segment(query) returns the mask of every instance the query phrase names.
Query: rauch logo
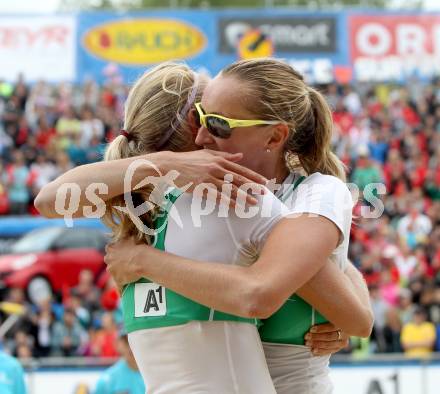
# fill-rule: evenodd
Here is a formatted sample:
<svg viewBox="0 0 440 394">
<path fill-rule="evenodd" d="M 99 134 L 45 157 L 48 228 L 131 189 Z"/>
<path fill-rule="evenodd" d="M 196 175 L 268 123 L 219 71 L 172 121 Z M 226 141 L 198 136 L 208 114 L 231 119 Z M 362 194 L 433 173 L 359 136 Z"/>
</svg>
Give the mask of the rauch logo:
<svg viewBox="0 0 440 394">
<path fill-rule="evenodd" d="M 206 45 L 206 39 L 203 33 L 193 26 L 181 21 L 162 19 L 134 19 L 107 23 L 93 28 L 84 35 L 83 42 L 86 49 L 96 56 L 105 60 L 124 64 L 135 65 L 151 64 L 174 59 L 183 59 L 195 56 L 203 50 Z"/>
</svg>

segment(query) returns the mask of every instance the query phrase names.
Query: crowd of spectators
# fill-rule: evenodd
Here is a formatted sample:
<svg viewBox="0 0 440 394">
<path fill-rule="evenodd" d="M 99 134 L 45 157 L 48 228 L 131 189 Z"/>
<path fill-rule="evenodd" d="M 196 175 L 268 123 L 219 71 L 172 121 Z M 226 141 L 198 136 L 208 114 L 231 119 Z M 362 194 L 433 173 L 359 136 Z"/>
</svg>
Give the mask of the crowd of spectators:
<svg viewBox="0 0 440 394">
<path fill-rule="evenodd" d="M 53 86 L 41 81 L 29 87 L 21 75 L 13 86 L 0 80 L 0 214 L 37 214 L 32 203 L 41 187 L 73 166 L 96 161 L 102 158 L 104 144 L 113 138 L 120 129 L 123 106 L 127 93 L 127 87 L 122 84 L 119 78 L 111 76 L 102 88 L 92 80 L 79 87 L 68 84 Z"/>
<path fill-rule="evenodd" d="M 359 85 L 343 88 L 332 85 L 327 89 L 327 97 L 334 109 L 334 123 L 335 127 L 334 144 L 336 152 L 349 168 L 349 181 L 357 185 L 360 191 L 359 202 L 355 209 L 355 219 L 352 228 L 349 257 L 362 272 L 369 286 L 375 318 L 373 334 L 368 341 L 363 341 L 354 348 L 361 353 L 371 353 L 404 352 L 410 356 L 423 356 L 440 349 L 440 79 L 426 85 L 414 80 L 404 86 L 397 86 L 386 84 L 370 86 Z M 386 192 L 374 189 L 370 186 L 376 183 L 385 185 Z"/>
<path fill-rule="evenodd" d="M 360 191 L 360 203 L 356 206 L 349 257 L 363 273 L 369 285 L 375 320 L 373 335 L 369 340 L 353 343 L 351 351 L 362 353 L 406 352 L 410 355 L 423 355 L 440 349 L 440 80 L 427 84 L 414 80 L 404 86 L 389 84 L 343 86 L 333 85 L 322 87 L 334 112 L 334 150 L 347 166 L 349 181 L 357 185 Z M 2 169 L 0 183 L 0 214 L 36 214 L 32 202 L 39 188 L 73 166 L 101 159 L 103 145 L 119 132 L 121 115 L 127 91 L 120 78 L 110 75 L 108 81 L 101 87 L 91 80 L 80 86 L 65 84 L 55 86 L 40 82 L 33 85 L 26 84 L 21 76 L 14 85 L 0 83 L 0 165 Z M 68 356 L 81 355 L 112 356 L 116 353 L 113 344 L 121 312 L 116 308 L 110 310 L 102 306 L 103 292 L 83 278 L 62 306 L 50 299 L 40 305 L 26 305 L 30 312 L 26 322 L 5 345 L 10 352 L 20 357 L 58 355 Z M 9 296 L 14 302 L 26 303 L 23 292 L 14 288 Z M 372 183 L 385 184 L 386 192 L 369 188 Z M 110 286 L 106 293 L 115 290 Z"/>
<path fill-rule="evenodd" d="M 68 357 L 75 356 L 112 358 L 118 356 L 117 340 L 122 322 L 122 314 L 118 300 L 118 293 L 113 281 L 109 278 L 103 290 L 95 286 L 93 272 L 84 269 L 79 276 L 79 282 L 77 286 L 69 290 L 68 294 L 60 301 L 54 298 L 42 299 L 35 305 L 28 303 L 23 290 L 18 288 L 10 289 L 6 301 L 24 306 L 24 312 L 17 322 L 7 333 L 2 345 L 5 350 L 12 355 L 22 360 L 34 357 Z"/>
</svg>

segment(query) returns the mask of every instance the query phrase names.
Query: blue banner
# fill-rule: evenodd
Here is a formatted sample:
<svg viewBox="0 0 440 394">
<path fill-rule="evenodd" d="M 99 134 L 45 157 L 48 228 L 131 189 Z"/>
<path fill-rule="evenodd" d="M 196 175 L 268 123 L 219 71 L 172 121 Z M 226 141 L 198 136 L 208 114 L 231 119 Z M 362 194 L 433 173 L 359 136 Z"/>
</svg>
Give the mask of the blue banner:
<svg viewBox="0 0 440 394">
<path fill-rule="evenodd" d="M 127 82 L 132 82 L 148 68 L 158 63 L 169 60 L 183 60 L 196 70 L 203 70 L 213 75 L 227 65 L 241 58 L 248 58 L 260 56 L 275 56 L 283 58 L 304 74 L 310 82 L 326 83 L 332 81 L 335 67 L 345 67 L 348 62 L 348 45 L 344 44 L 346 34 L 344 14 L 288 13 L 284 10 L 274 10 L 230 11 L 199 11 L 149 12 L 122 14 L 114 13 L 81 13 L 78 18 L 77 82 L 92 78 L 101 81 L 118 74 Z"/>
<path fill-rule="evenodd" d="M 179 13 L 161 12 L 154 12 L 130 14 L 104 13 L 92 13 L 80 14 L 78 22 L 78 52 L 77 63 L 78 67 L 77 80 L 81 82 L 88 78 L 101 81 L 116 73 L 114 65 L 125 81 L 131 83 L 141 75 L 147 68 L 167 60 L 184 60 L 192 67 L 197 69 L 204 68 L 210 72 L 216 69 L 216 48 L 214 40 L 216 30 L 215 15 L 211 12 L 179 12 Z"/>
</svg>

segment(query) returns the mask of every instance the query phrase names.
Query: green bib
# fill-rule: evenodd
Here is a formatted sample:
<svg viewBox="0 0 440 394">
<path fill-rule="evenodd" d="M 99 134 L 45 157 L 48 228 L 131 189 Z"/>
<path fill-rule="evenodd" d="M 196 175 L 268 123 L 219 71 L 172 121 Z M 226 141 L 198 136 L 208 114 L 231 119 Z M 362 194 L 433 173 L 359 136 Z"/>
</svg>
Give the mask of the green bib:
<svg viewBox="0 0 440 394">
<path fill-rule="evenodd" d="M 247 319 L 217 311 L 193 301 L 147 279 L 143 278 L 136 282 L 126 286 L 122 295 L 122 306 L 125 330 L 129 332 L 146 329 L 179 325 L 187 323 L 191 321 L 232 321 L 248 323 L 258 325 L 260 324 L 259 320 L 253 319 Z M 165 250 L 165 239 L 167 227 L 168 213 L 171 206 L 181 194 L 179 191 L 174 191 L 167 195 L 168 204 L 167 208 L 161 212 L 155 222 L 155 228 L 161 229 L 156 236 L 154 247 L 160 250 Z"/>
<path fill-rule="evenodd" d="M 304 336 L 313 325 L 327 322 L 327 320 L 309 304 L 294 293 L 278 311 L 269 318 L 262 321 L 263 325 L 260 327 L 259 331 L 262 342 L 300 345 L 304 345 Z M 295 183 L 292 189 L 286 192 L 282 199 L 285 200 L 298 186 L 306 177 L 300 177 Z"/>
</svg>

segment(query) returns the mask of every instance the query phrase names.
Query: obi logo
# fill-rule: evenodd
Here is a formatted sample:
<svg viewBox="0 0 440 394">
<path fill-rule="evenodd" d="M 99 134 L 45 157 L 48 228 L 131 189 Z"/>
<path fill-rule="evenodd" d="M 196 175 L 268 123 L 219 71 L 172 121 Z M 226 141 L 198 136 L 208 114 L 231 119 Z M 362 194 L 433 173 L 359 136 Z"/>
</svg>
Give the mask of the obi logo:
<svg viewBox="0 0 440 394">
<path fill-rule="evenodd" d="M 273 55 L 274 51 L 274 47 L 271 39 L 264 33 L 258 29 L 253 29 L 244 34 L 240 40 L 238 46 L 238 54 L 241 59 L 248 59 L 265 57 L 269 57 Z"/>
<path fill-rule="evenodd" d="M 110 22 L 93 28 L 84 34 L 83 43 L 86 49 L 94 55 L 102 59 L 119 63 L 133 65 L 141 65 L 152 64 L 175 59 L 184 59 L 195 56 L 203 50 L 206 45 L 206 39 L 203 33 L 193 26 L 181 21 L 164 19 L 134 19 L 129 20 Z"/>
</svg>

